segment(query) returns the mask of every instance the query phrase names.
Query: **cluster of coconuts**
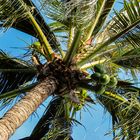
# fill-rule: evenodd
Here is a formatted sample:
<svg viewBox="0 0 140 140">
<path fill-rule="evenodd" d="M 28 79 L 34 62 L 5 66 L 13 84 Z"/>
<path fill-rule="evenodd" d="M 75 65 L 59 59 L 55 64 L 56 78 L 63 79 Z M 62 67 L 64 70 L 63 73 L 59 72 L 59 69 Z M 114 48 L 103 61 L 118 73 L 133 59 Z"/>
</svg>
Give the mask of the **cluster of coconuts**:
<svg viewBox="0 0 140 140">
<path fill-rule="evenodd" d="M 91 75 L 91 79 L 95 81 L 93 82 L 96 82 L 96 86 L 95 91 L 97 94 L 103 94 L 105 92 L 106 88 L 106 87 L 113 88 L 117 85 L 117 81 L 118 82 L 116 77 L 114 76 L 109 76 L 106 72 L 105 68 L 102 66 L 104 65 L 98 64 L 94 66 L 94 71 L 96 72 Z"/>
</svg>

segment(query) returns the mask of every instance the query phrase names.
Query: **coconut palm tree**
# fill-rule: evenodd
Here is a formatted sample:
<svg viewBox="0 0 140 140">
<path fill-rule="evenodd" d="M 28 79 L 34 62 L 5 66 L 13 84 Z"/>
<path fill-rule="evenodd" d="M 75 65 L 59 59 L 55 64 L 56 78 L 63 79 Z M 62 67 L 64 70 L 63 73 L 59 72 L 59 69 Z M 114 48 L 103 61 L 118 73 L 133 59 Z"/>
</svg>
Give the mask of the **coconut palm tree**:
<svg viewBox="0 0 140 140">
<path fill-rule="evenodd" d="M 136 78 L 139 71 L 140 64 L 139 60 L 140 44 L 139 40 L 140 10 L 140 5 L 139 0 L 123 1 L 121 11 L 112 10 L 117 0 L 62 0 L 40 0 L 41 8 L 44 14 L 53 20 L 50 24 L 44 20 L 37 7 L 31 0 L 18 0 L 14 1 L 10 0 L 0 0 L 0 26 L 4 31 L 9 28 L 14 28 L 30 35 L 36 37 L 37 41 L 28 46 L 28 58 L 24 59 L 18 59 L 10 56 L 1 50 L 0 55 L 0 88 L 0 96 L 2 108 L 9 104 L 19 96 L 20 99 L 3 117 L 0 121 L 0 139 L 7 140 L 15 131 L 49 96 L 53 96 L 54 98 L 47 110 L 35 128 L 29 139 L 33 139 L 39 135 L 39 139 L 72 139 L 71 134 L 71 129 L 74 122 L 78 123 L 75 119 L 75 114 L 89 103 L 96 104 L 88 92 L 91 91 L 96 98 L 112 116 L 114 139 L 140 139 L 140 89 L 136 87 L 134 82 L 125 81 L 119 77 L 120 69 L 131 72 L 132 77 Z M 48 110 L 51 110 L 49 114 Z"/>
</svg>

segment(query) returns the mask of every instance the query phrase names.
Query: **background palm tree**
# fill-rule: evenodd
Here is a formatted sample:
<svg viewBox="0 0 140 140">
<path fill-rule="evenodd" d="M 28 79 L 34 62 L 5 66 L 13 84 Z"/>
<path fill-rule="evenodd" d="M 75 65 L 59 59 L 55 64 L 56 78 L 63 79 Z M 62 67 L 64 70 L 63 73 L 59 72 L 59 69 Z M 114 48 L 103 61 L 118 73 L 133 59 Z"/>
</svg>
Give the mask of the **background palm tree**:
<svg viewBox="0 0 140 140">
<path fill-rule="evenodd" d="M 139 88 L 134 86 L 136 84 L 129 81 L 124 81 L 118 77 L 120 67 L 125 71 L 130 71 L 133 77 L 137 77 L 136 71 L 139 71 L 140 64 L 139 60 L 140 42 L 139 44 L 140 5 L 139 0 L 123 1 L 123 8 L 118 12 L 112 9 L 117 0 L 87 0 L 89 1 L 80 0 L 76 1 L 72 0 L 67 1 L 49 0 L 40 0 L 44 14 L 51 18 L 53 20 L 48 26 L 35 5 L 31 0 L 26 1 L 22 0 L 13 1 L 11 0 L 0 0 L 0 24 L 3 30 L 12 27 L 35 37 L 39 39 L 28 47 L 28 61 L 11 57 L 7 54 L 1 51 L 0 56 L 0 79 L 1 94 L 0 96 L 2 107 L 4 107 L 17 97 L 22 98 L 13 108 L 8 111 L 0 121 L 0 135 L 1 139 L 8 139 L 11 134 L 27 119 L 48 96 L 54 96 L 54 100 L 50 104 L 47 110 L 35 128 L 29 139 L 34 139 L 36 136 L 39 139 L 72 139 L 71 134 L 72 125 L 79 122 L 75 120 L 75 114 L 89 103 L 95 104 L 95 102 L 87 91 L 92 91 L 97 99 L 112 116 L 114 139 L 140 139 L 140 101 Z M 109 18 L 107 17 L 113 13 L 113 17 Z"/>
</svg>

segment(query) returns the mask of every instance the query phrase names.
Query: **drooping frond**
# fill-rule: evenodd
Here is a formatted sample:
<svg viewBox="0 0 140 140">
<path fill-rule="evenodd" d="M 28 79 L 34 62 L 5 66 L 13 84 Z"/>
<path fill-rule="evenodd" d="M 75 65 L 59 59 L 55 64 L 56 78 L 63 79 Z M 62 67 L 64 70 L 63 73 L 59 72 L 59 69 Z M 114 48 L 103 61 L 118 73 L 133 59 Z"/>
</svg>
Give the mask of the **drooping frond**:
<svg viewBox="0 0 140 140">
<path fill-rule="evenodd" d="M 140 101 L 139 103 L 140 97 L 140 89 L 136 87 L 132 86 L 134 85 L 128 82 L 118 81 L 117 87 L 112 88 L 108 88 L 106 85 L 106 89 L 102 92 L 101 88 L 99 92 L 99 89 L 97 93 L 96 88 L 98 89 L 99 85 L 97 87 L 95 86 L 84 84 L 86 83 L 79 85 L 81 86 L 88 89 L 92 91 L 96 94 L 95 96 L 96 98 L 106 110 L 107 111 L 111 114 L 112 118 L 112 120 L 113 128 L 111 132 L 114 132 L 114 139 L 124 139 L 122 138 L 129 139 L 139 139 L 140 137 L 140 119 L 139 121 L 140 113 Z"/>
<path fill-rule="evenodd" d="M 26 139 L 30 140 L 37 139 L 41 139 L 56 140 L 65 139 L 72 140 L 71 133 L 71 127 L 70 120 L 67 120 L 66 116 L 65 118 L 65 111 L 63 101 L 64 101 L 63 98 L 57 97 L 55 97 L 49 104 L 44 114 L 39 121 L 33 131 L 30 137 L 26 138 L 25 138 L 22 140 Z"/>
<path fill-rule="evenodd" d="M 54 39 L 53 40 L 54 43 L 55 41 L 55 48 L 53 49 L 57 49 L 58 44 L 56 45 L 57 41 L 56 40 L 55 35 L 50 32 L 49 28 L 46 29 L 47 25 L 46 25 L 44 30 L 44 26 L 43 25 L 41 30 L 41 26 L 38 26 L 44 23 L 44 21 L 41 17 L 40 14 L 36 15 L 34 15 L 38 13 L 36 9 L 35 13 L 34 12 L 33 7 L 34 5 L 29 0 L 26 4 L 23 0 L 13 1 L 9 1 L 5 0 L 7 1 L 1 1 L 0 4 L 1 4 L 0 11 L 0 22 L 2 27 L 8 28 L 12 26 L 13 25 L 16 29 L 16 24 L 18 24 L 17 29 L 23 31 L 27 29 L 23 29 L 25 25 L 26 27 L 29 24 L 23 25 L 22 26 L 21 20 L 24 23 L 26 20 L 31 24 L 33 29 L 37 36 L 36 36 L 43 45 L 43 47 L 45 50 L 47 54 L 47 60 L 52 59 L 52 58 L 51 54 L 53 53 L 52 46 L 50 44 L 50 40 Z M 44 32 L 46 30 L 49 32 L 45 33 L 48 34 L 50 33 L 52 35 L 47 35 L 50 37 L 46 38 Z M 37 20 L 41 20 L 40 19 L 42 20 L 38 22 Z M 32 14 L 33 12 L 34 14 Z M 29 32 L 28 30 L 27 32 Z M 43 23 L 40 23 L 41 22 Z"/>
<path fill-rule="evenodd" d="M 140 112 L 139 93 L 138 91 L 133 91 L 127 90 L 129 91 L 124 91 L 126 92 L 122 95 L 128 100 L 128 103 L 124 102 L 120 103 L 121 102 L 114 101 L 108 98 L 103 97 L 99 95 L 97 98 L 107 111 L 111 114 L 112 118 L 113 130 L 110 132 L 114 132 L 114 139 L 124 139 L 122 138 L 129 139 L 139 139 L 140 137 L 139 133 L 140 131 L 140 121 L 139 123 Z M 116 94 L 118 94 L 117 92 Z"/>
<path fill-rule="evenodd" d="M 28 15 L 27 13 L 32 10 L 32 7 L 27 6 L 24 2 L 23 0 L 1 0 L 0 3 L 0 21 L 3 25 L 3 26 L 8 28 L 9 27 L 18 19 L 22 20 L 22 19 Z"/>
<path fill-rule="evenodd" d="M 52 47 L 57 50 L 57 47 L 59 44 L 55 36 L 51 31 L 49 27 L 46 23 L 39 11 L 35 4 L 30 0 L 25 0 L 27 1 L 23 1 L 27 4 L 27 6 L 34 8 L 33 9 L 32 13 L 37 22 L 43 31 L 49 42 Z M 32 36 L 37 37 L 38 37 L 38 35 L 35 30 L 34 27 L 28 17 L 24 17 L 24 19 L 20 20 L 19 18 L 17 19 L 16 20 L 13 24 L 12 27 L 19 30 L 24 32 Z"/>
<path fill-rule="evenodd" d="M 31 65 L 30 65 L 27 63 L 18 59 L 12 58 L 8 56 L 8 55 L 1 51 L 0 54 L 0 90 L 1 88 L 0 93 L 2 94 L 6 92 L 7 92 L 17 89 L 19 86 L 24 84 L 32 80 L 35 76 L 37 72 L 37 70 Z"/>
</svg>

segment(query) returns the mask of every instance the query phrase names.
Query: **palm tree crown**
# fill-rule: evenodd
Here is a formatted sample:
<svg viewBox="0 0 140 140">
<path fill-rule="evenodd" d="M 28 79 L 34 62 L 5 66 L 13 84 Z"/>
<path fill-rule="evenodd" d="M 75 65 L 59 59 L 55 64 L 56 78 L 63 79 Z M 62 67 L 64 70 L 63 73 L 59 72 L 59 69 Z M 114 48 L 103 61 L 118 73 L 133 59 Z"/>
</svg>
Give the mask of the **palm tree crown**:
<svg viewBox="0 0 140 140">
<path fill-rule="evenodd" d="M 39 122 L 34 129 L 30 137 L 24 139 L 46 139 L 51 140 L 66 139 L 71 140 L 72 127 L 74 123 L 79 123 L 75 117 L 76 113 L 83 108 L 86 108 L 89 103 L 95 104 L 95 99 L 99 101 L 110 114 L 112 116 L 112 120 L 114 139 L 131 139 L 129 140 L 140 139 L 140 91 L 139 87 L 136 87 L 134 82 L 126 81 L 119 77 L 120 69 L 131 72 L 132 78 L 137 78 L 137 72 L 139 72 L 140 64 L 140 44 L 139 40 L 140 28 L 140 4 L 139 0 L 123 0 L 122 4 L 122 8 L 119 12 L 115 10 L 114 5 L 119 1 L 115 0 L 40 0 L 41 12 L 38 10 L 38 6 L 31 0 L 18 0 L 14 1 L 10 0 L 0 0 L 0 28 L 5 31 L 9 28 L 14 28 L 35 37 L 37 41 L 28 46 L 28 61 L 11 57 L 1 50 L 0 53 L 0 96 L 2 107 L 4 107 L 12 102 L 15 98 L 19 97 L 24 100 L 30 91 L 32 92 L 37 87 L 42 88 L 38 86 L 45 81 L 53 80 L 49 84 L 55 85 L 52 91 L 54 93 L 46 93 L 50 96 L 53 95 L 53 99 L 50 103 Z M 88 91 L 92 91 L 95 98 L 94 100 Z M 42 16 L 42 13 L 47 17 L 46 21 Z M 47 21 L 50 17 L 51 22 L 47 22 Z M 46 100 L 46 96 L 42 101 Z"/>
</svg>

